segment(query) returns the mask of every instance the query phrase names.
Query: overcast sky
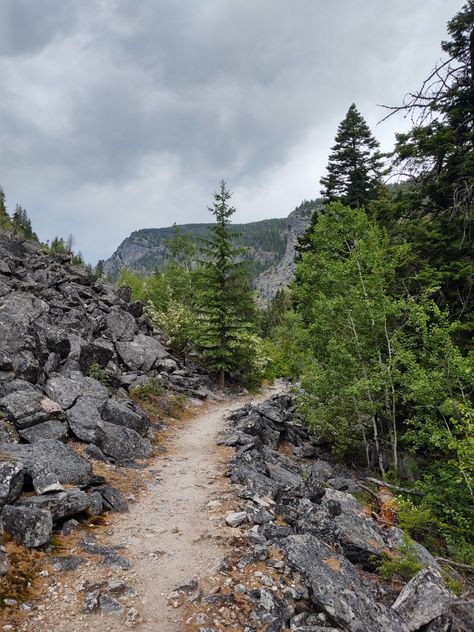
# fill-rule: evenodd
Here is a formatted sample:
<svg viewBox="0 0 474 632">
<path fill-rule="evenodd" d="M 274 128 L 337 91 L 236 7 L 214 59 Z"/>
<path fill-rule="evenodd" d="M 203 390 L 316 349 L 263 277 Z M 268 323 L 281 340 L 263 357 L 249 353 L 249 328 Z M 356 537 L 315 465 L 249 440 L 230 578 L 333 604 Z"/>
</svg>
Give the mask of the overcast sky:
<svg viewBox="0 0 474 632">
<path fill-rule="evenodd" d="M 72 233 L 89 263 L 109 256 L 132 229 L 211 220 L 207 206 L 220 178 L 225 178 L 234 194 L 235 222 L 285 216 L 304 199 L 319 197 L 319 183 L 338 124 L 354 101 L 385 149 L 391 149 L 395 132 L 407 126 L 402 118 L 376 126 L 383 113 L 376 104 L 398 104 L 408 90 L 417 87 L 441 55 L 440 42 L 446 36 L 446 22 L 462 7 L 462 0 L 157 0 L 0 0 L 0 178 L 10 211 L 17 202 L 26 208 L 41 239 Z"/>
</svg>

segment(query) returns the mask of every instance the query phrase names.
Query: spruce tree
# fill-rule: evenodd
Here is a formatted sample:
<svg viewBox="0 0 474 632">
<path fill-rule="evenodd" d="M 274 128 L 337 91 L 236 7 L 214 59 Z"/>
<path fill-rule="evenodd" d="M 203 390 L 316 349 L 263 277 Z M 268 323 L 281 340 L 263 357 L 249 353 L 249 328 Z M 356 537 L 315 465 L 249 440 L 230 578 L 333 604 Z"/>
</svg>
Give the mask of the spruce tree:
<svg viewBox="0 0 474 632">
<path fill-rule="evenodd" d="M 0 186 L 0 229 L 6 230 L 11 228 L 11 220 L 6 207 L 5 200 L 5 194 L 2 188 Z"/>
<path fill-rule="evenodd" d="M 461 319 L 464 330 L 464 337 L 468 344 L 474 328 L 474 266 L 472 254 L 474 249 L 474 2 L 470 0 L 448 23 L 449 40 L 441 43 L 441 47 L 446 56 L 432 71 L 419 90 L 408 94 L 403 105 L 389 108 L 392 114 L 400 111 L 412 117 L 414 125 L 409 133 L 398 134 L 394 157 L 394 170 L 405 179 L 405 186 L 400 189 L 398 217 L 402 220 L 398 223 L 406 238 L 414 244 L 418 257 L 418 278 L 421 284 L 439 288 L 437 299 L 440 306 L 448 308 L 452 318 Z"/>
<path fill-rule="evenodd" d="M 332 148 L 327 167 L 327 175 L 321 178 L 320 182 L 323 187 L 321 191 L 325 202 L 340 201 L 351 208 L 365 208 L 369 201 L 377 197 L 381 185 L 382 165 L 381 153 L 378 151 L 379 143 L 372 135 L 366 122 L 353 103 L 349 109 L 343 121 L 339 124 L 335 140 L 335 144 Z"/>
<path fill-rule="evenodd" d="M 231 217 L 236 211 L 229 203 L 231 193 L 222 179 L 218 191 L 213 194 L 213 206 L 208 208 L 215 218 L 215 223 L 210 227 L 211 237 L 201 240 L 201 255 L 199 279 L 199 289 L 196 307 L 198 320 L 197 350 L 207 361 L 210 371 L 216 374 L 221 387 L 225 386 L 225 375 L 243 369 L 241 365 L 245 356 L 242 347 L 243 341 L 252 329 L 252 321 L 255 311 L 246 265 L 241 259 L 245 249 L 234 247 L 234 241 L 239 235 L 230 229 Z"/>
</svg>

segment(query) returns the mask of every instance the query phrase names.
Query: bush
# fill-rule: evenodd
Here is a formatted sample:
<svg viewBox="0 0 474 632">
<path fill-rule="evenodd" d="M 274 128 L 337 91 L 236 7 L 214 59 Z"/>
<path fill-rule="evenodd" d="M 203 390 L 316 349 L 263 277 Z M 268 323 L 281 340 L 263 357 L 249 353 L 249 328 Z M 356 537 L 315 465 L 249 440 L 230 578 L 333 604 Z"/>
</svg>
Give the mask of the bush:
<svg viewBox="0 0 474 632">
<path fill-rule="evenodd" d="M 89 372 L 89 377 L 97 380 L 105 386 L 109 386 L 111 381 L 110 377 L 106 370 L 102 368 L 96 363 L 91 365 Z"/>
<path fill-rule="evenodd" d="M 387 580 L 392 580 L 406 582 L 416 575 L 423 567 L 416 554 L 415 544 L 408 536 L 404 535 L 402 542 L 397 548 L 396 552 L 383 554 L 382 560 L 375 561 L 378 574 L 383 578 Z"/>
</svg>

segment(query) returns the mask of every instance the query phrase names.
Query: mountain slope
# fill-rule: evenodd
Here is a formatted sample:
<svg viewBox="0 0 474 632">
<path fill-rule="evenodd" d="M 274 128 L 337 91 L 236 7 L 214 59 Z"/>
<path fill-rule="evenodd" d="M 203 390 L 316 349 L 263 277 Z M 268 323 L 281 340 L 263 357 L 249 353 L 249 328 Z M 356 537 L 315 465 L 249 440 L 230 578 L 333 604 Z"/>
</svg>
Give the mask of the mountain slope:
<svg viewBox="0 0 474 632">
<path fill-rule="evenodd" d="M 104 269 L 108 276 L 115 280 L 123 268 L 141 274 L 149 274 L 163 267 L 170 259 L 169 251 L 165 244 L 173 235 L 174 227 L 143 229 L 135 231 L 121 243 L 115 252 L 104 264 Z M 287 237 L 286 218 L 265 220 L 244 224 L 236 224 L 231 227 L 235 232 L 240 234 L 236 241 L 237 246 L 249 248 L 249 259 L 251 263 L 251 273 L 253 278 L 279 260 L 285 252 Z M 209 234 L 209 224 L 188 224 L 178 225 L 181 232 L 197 242 L 201 238 L 206 238 Z"/>
<path fill-rule="evenodd" d="M 239 234 L 235 244 L 248 248 L 248 257 L 252 280 L 256 289 L 259 302 L 263 305 L 267 304 L 281 287 L 286 287 L 294 275 L 294 264 L 295 246 L 298 238 L 308 227 L 312 213 L 321 205 L 319 200 L 305 201 L 286 218 L 269 219 L 245 224 L 235 224 L 231 227 Z M 121 271 L 125 269 L 140 274 L 150 274 L 163 268 L 170 261 L 170 254 L 165 242 L 172 238 L 175 227 L 142 229 L 135 231 L 121 243 L 115 252 L 104 264 L 104 270 L 111 279 L 117 279 Z M 182 234 L 189 236 L 195 242 L 208 236 L 210 224 L 184 224 L 178 226 Z"/>
</svg>

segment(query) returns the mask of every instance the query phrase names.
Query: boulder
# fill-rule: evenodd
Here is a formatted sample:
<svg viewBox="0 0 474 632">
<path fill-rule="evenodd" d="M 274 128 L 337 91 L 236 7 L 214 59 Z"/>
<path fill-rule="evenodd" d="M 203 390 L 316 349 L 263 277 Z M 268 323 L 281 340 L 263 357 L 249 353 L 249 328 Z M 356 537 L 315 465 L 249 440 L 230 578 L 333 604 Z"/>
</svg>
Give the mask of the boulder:
<svg viewBox="0 0 474 632">
<path fill-rule="evenodd" d="M 148 426 L 147 418 L 141 410 L 131 401 L 120 401 L 109 399 L 106 403 L 102 412 L 102 419 L 108 422 L 135 430 L 138 434 L 143 435 L 146 433 Z"/>
<path fill-rule="evenodd" d="M 90 463 L 79 455 L 70 447 L 54 439 L 49 439 L 30 444 L 0 444 L 0 453 L 11 455 L 23 463 L 26 473 L 31 476 L 34 485 L 35 479 L 49 472 L 56 476 L 57 480 L 61 483 L 80 485 L 87 485 L 92 478 L 92 467 Z"/>
<path fill-rule="evenodd" d="M 95 443 L 96 441 L 98 427 L 101 422 L 101 417 L 96 404 L 96 400 L 86 396 L 79 396 L 76 402 L 66 413 L 68 425 L 72 433 L 80 440 L 90 443 Z"/>
<path fill-rule="evenodd" d="M 79 365 L 82 371 L 87 374 L 92 366 L 95 365 L 105 368 L 108 363 L 112 358 L 114 354 L 114 350 L 112 344 L 106 341 L 88 342 L 81 347 L 78 360 Z"/>
<path fill-rule="evenodd" d="M 53 415 L 59 415 L 62 411 L 61 406 L 38 391 L 26 390 L 22 390 L 8 394 L 0 400 L 0 408 L 12 422 L 18 430 L 30 427 L 45 421 Z"/>
<path fill-rule="evenodd" d="M 116 347 L 119 358 L 126 367 L 132 371 L 150 371 L 157 361 L 161 360 L 169 355 L 165 348 L 159 341 L 152 337 L 140 334 L 131 341 L 127 342 L 117 342 Z"/>
<path fill-rule="evenodd" d="M 34 548 L 42 546 L 48 542 L 52 533 L 52 519 L 51 514 L 47 511 L 33 507 L 27 507 L 7 505 L 3 508 L 2 515 L 3 526 L 6 533 L 13 538 L 15 542 L 29 548 Z"/>
<path fill-rule="evenodd" d="M 456 597 L 446 586 L 440 572 L 436 569 L 429 567 L 421 570 L 408 582 L 391 608 L 405 620 L 407 628 L 410 632 L 418 630 L 449 611 L 450 606 L 456 601 Z"/>
<path fill-rule="evenodd" d="M 76 489 L 69 489 L 64 491 L 37 496 L 30 497 L 21 501 L 19 506 L 36 508 L 49 511 L 52 517 L 53 523 L 76 515 L 82 513 L 88 509 L 91 503 L 89 495 L 83 491 Z"/>
<path fill-rule="evenodd" d="M 8 461 L 0 462 L 0 510 L 4 505 L 14 503 L 20 496 L 23 488 L 24 478 L 24 468 L 22 462 Z"/>
<path fill-rule="evenodd" d="M 124 496 L 115 488 L 109 484 L 105 484 L 97 488 L 96 491 L 102 496 L 103 507 L 105 511 L 124 512 L 128 511 L 128 505 L 126 500 Z"/>
<path fill-rule="evenodd" d="M 52 399 L 60 404 L 65 409 L 69 409 L 80 396 L 86 397 L 94 401 L 96 405 L 99 409 L 103 407 L 109 396 L 107 388 L 98 381 L 92 378 L 84 376 L 78 371 L 71 371 L 69 376 L 55 375 L 49 378 L 45 386 L 45 393 Z"/>
<path fill-rule="evenodd" d="M 19 435 L 25 440 L 30 443 L 34 443 L 41 440 L 48 439 L 54 439 L 61 441 L 67 437 L 68 429 L 66 424 L 56 419 L 49 420 L 23 430 L 19 430 Z"/>
<path fill-rule="evenodd" d="M 150 442 L 131 429 L 126 427 L 116 425 L 102 420 L 97 430 L 96 445 L 107 455 L 111 457 L 118 462 L 127 462 L 142 458 L 148 457 L 152 455 L 152 450 Z"/>
<path fill-rule="evenodd" d="M 106 335 L 115 341 L 132 341 L 137 331 L 137 323 L 135 318 L 128 312 L 121 309 L 115 309 L 106 315 Z"/>
<path fill-rule="evenodd" d="M 404 620 L 396 611 L 376 602 L 365 581 L 358 574 L 354 566 L 343 557 L 337 554 L 334 550 L 311 535 L 292 535 L 282 540 L 280 545 L 285 552 L 292 567 L 303 576 L 311 588 L 311 598 L 317 609 L 325 613 L 330 622 L 351 632 L 408 632 L 409 628 L 405 625 Z"/>
<path fill-rule="evenodd" d="M 247 513 L 244 511 L 240 512 L 233 512 L 227 515 L 225 519 L 228 526 L 235 527 L 239 526 L 245 522 L 247 522 Z"/>
<path fill-rule="evenodd" d="M 0 417 L 0 443 L 15 443 L 19 442 L 20 438 L 19 434 L 15 428 L 12 423 L 7 420 Z"/>
</svg>

